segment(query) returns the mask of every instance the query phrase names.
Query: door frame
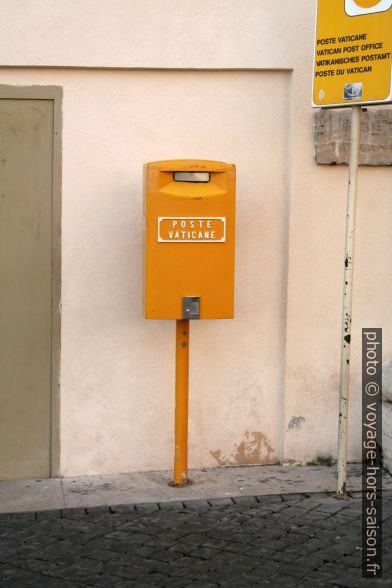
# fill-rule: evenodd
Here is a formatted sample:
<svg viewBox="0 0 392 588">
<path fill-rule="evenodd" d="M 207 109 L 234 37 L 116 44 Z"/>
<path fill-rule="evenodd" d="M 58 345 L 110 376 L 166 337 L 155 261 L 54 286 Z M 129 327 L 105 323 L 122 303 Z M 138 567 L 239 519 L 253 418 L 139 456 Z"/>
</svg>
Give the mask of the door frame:
<svg viewBox="0 0 392 588">
<path fill-rule="evenodd" d="M 0 84 L 0 99 L 25 100 L 51 100 L 53 104 L 53 132 L 52 136 L 53 146 L 52 177 L 52 265 L 51 288 L 51 383 L 50 406 L 50 445 L 49 449 L 50 473 L 51 478 L 59 476 L 60 466 L 60 365 L 61 339 L 61 191 L 62 149 L 62 102 L 63 92 L 61 86 L 13 86 Z"/>
</svg>

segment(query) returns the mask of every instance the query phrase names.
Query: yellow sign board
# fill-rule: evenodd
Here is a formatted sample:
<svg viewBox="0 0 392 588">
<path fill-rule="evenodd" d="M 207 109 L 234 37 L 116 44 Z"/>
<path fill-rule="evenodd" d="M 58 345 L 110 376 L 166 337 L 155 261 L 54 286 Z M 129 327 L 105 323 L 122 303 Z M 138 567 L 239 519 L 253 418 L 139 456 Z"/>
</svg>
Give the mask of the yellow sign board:
<svg viewBox="0 0 392 588">
<path fill-rule="evenodd" d="M 317 19 L 314 64 L 312 107 L 349 106 L 353 104 L 371 104 L 392 102 L 392 0 L 318 0 Z"/>
</svg>

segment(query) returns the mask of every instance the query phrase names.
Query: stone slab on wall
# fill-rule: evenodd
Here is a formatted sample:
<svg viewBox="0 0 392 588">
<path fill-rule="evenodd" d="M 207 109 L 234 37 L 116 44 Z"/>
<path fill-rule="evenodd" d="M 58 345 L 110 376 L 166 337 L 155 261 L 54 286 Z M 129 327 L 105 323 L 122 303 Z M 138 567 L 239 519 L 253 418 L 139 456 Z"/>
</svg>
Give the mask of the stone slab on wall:
<svg viewBox="0 0 392 588">
<path fill-rule="evenodd" d="M 320 109 L 314 113 L 314 126 L 315 156 L 317 164 L 348 164 L 350 149 L 350 133 L 351 109 Z M 362 109 L 361 130 L 360 165 L 379 166 L 392 166 L 392 109 L 384 108 L 375 110 Z"/>
<path fill-rule="evenodd" d="M 383 364 L 383 404 L 382 408 L 383 420 L 382 427 L 383 425 L 383 448 L 384 466 L 387 471 L 392 474 L 392 361 L 390 361 Z"/>
<path fill-rule="evenodd" d="M 382 413 L 383 417 L 382 421 L 383 431 L 382 439 L 383 445 L 383 463 L 385 470 L 392 474 L 392 403 L 383 401 Z"/>
</svg>

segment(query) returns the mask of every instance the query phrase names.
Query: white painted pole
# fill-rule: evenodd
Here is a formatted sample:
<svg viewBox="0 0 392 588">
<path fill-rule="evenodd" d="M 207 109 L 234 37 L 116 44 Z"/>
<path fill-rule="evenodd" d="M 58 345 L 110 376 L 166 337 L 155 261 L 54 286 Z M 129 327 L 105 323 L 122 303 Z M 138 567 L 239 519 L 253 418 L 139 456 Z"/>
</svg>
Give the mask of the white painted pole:
<svg viewBox="0 0 392 588">
<path fill-rule="evenodd" d="M 346 232 L 345 260 L 344 265 L 344 281 L 341 350 L 339 406 L 338 441 L 337 482 L 337 498 L 342 498 L 346 496 L 347 488 L 347 453 L 349 386 L 351 337 L 353 277 L 356 210 L 358 166 L 360 142 L 361 112 L 361 106 L 353 106 L 351 118 L 350 152 L 349 171 L 349 179 L 347 201 Z"/>
</svg>

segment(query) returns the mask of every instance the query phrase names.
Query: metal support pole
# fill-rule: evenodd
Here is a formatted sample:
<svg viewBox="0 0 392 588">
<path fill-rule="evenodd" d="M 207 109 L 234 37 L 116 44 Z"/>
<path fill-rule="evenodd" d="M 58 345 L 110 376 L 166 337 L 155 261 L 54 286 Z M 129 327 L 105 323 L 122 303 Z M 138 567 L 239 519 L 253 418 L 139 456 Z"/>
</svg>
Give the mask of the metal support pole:
<svg viewBox="0 0 392 588">
<path fill-rule="evenodd" d="M 346 232 L 345 258 L 344 265 L 344 281 L 341 350 L 340 377 L 339 407 L 338 442 L 337 481 L 337 498 L 342 498 L 346 496 L 347 486 L 347 452 L 349 385 L 351 340 L 352 302 L 354 256 L 356 209 L 358 168 L 360 140 L 361 106 L 353 106 L 351 118 L 350 152 L 349 171 L 349 179 L 347 201 Z"/>
<path fill-rule="evenodd" d="M 188 391 L 189 369 L 189 320 L 185 319 L 176 321 L 176 382 L 175 386 L 176 394 L 175 419 L 175 446 L 174 469 L 174 477 L 173 486 L 181 486 L 187 484 L 188 480 L 188 475 L 187 471 L 188 465 Z"/>
</svg>

